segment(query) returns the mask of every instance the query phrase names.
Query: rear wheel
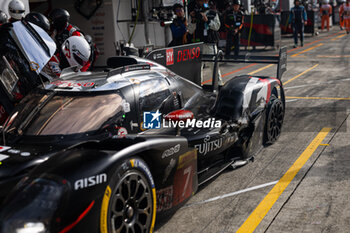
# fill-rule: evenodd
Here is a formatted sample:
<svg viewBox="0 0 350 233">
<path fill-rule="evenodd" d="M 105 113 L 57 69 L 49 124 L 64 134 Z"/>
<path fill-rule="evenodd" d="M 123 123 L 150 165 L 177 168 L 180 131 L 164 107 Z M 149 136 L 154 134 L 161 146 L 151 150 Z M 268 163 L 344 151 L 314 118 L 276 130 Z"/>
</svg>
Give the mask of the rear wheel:
<svg viewBox="0 0 350 233">
<path fill-rule="evenodd" d="M 107 217 L 108 232 L 115 233 L 115 232 L 126 233 L 141 233 L 152 232 L 154 227 L 156 206 L 154 183 L 150 172 L 145 162 L 139 159 L 133 159 L 128 161 L 122 165 L 116 175 L 112 178 L 111 185 L 111 196 L 109 201 Z"/>
<path fill-rule="evenodd" d="M 267 114 L 264 133 L 264 145 L 270 145 L 274 143 L 279 137 L 281 133 L 283 123 L 284 115 L 284 107 L 282 101 L 275 96 L 276 95 L 271 95 L 270 101 L 269 101 L 267 110 Z"/>
</svg>

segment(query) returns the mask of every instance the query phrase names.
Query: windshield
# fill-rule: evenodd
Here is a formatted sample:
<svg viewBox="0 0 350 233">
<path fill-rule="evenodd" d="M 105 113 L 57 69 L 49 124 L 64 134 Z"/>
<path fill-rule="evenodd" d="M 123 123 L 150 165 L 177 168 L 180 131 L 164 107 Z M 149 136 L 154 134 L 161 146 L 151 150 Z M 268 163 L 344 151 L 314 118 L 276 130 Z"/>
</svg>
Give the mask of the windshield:
<svg viewBox="0 0 350 233">
<path fill-rule="evenodd" d="M 109 124 L 115 118 L 122 115 L 122 97 L 117 94 L 93 95 L 86 96 L 46 95 L 32 94 L 22 102 L 17 115 L 7 130 L 7 132 L 11 132 L 16 131 L 21 134 L 26 135 L 64 135 L 84 133 L 98 130 L 106 124 Z"/>
</svg>

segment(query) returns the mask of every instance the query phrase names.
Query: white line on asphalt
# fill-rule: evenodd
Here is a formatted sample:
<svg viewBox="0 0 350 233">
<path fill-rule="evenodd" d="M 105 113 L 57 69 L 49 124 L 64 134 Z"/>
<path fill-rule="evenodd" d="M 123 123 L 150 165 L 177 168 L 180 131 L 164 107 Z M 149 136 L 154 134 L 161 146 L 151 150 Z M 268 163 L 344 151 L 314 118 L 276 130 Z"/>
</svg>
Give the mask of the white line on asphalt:
<svg viewBox="0 0 350 233">
<path fill-rule="evenodd" d="M 297 99 L 291 99 L 289 100 L 284 101 L 286 102 L 294 102 L 299 100 Z"/>
<path fill-rule="evenodd" d="M 202 201 L 185 205 L 183 208 L 195 205 L 203 204 L 211 202 L 222 199 L 233 196 L 247 192 L 259 189 L 270 186 L 274 185 L 279 181 L 274 181 L 272 182 L 271 182 L 255 186 L 241 190 L 230 193 L 215 197 Z"/>
<path fill-rule="evenodd" d="M 350 81 L 350 79 L 348 78 L 344 78 L 346 79 L 331 80 L 333 81 L 324 82 L 309 84 L 294 86 L 288 87 L 284 87 L 285 90 L 289 89 L 293 89 L 303 87 L 305 87 L 317 85 L 332 84 L 336 84 L 337 82 Z"/>
</svg>

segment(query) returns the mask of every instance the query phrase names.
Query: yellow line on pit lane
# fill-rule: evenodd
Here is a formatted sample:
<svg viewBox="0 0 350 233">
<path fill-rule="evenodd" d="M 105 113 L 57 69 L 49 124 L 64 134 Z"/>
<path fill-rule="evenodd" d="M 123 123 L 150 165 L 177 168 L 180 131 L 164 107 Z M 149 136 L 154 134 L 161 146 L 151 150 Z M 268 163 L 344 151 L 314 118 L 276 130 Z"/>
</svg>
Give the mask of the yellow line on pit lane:
<svg viewBox="0 0 350 233">
<path fill-rule="evenodd" d="M 345 98 L 337 97 L 297 97 L 289 96 L 285 98 L 288 99 L 299 99 L 314 100 L 350 100 L 350 97 L 343 97 Z"/>
<path fill-rule="evenodd" d="M 267 65 L 263 67 L 253 71 L 249 73 L 248 74 L 248 75 L 252 75 L 264 70 L 268 68 L 273 66 L 275 64 L 271 64 Z"/>
<path fill-rule="evenodd" d="M 307 49 L 295 54 L 291 55 L 291 57 L 295 57 L 299 55 L 309 51 L 315 48 L 319 47 L 323 45 L 323 43 L 320 43 L 312 47 Z"/>
<path fill-rule="evenodd" d="M 347 35 L 348 34 L 345 34 L 338 36 L 336 38 L 330 39 L 333 41 L 343 37 Z"/>
<path fill-rule="evenodd" d="M 305 150 L 289 169 L 278 182 L 265 197 L 247 219 L 243 224 L 238 230 L 237 233 L 246 233 L 253 232 L 263 219 L 284 191 L 300 170 L 308 160 L 331 130 L 331 128 L 323 128 L 308 146 Z"/>
<path fill-rule="evenodd" d="M 319 64 L 317 64 L 312 67 L 304 71 L 298 75 L 297 75 L 294 77 L 290 79 L 283 83 L 285 85 L 290 82 L 303 75 L 317 67 Z"/>
</svg>

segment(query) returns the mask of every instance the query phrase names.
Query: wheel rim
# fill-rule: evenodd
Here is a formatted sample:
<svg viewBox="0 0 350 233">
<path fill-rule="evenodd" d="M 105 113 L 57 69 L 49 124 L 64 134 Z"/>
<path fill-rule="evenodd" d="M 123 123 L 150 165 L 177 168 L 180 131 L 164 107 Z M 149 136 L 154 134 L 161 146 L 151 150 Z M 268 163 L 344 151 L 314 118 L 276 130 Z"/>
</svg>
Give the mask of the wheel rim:
<svg viewBox="0 0 350 233">
<path fill-rule="evenodd" d="M 277 140 L 281 132 L 281 130 L 283 122 L 283 106 L 281 101 L 275 101 L 272 105 L 269 113 L 269 117 L 267 131 L 268 140 L 269 142 L 273 142 Z"/>
<path fill-rule="evenodd" d="M 112 233 L 118 232 L 123 233 L 142 233 L 146 232 L 150 227 L 152 216 L 152 193 L 145 177 L 139 173 L 135 172 L 131 172 L 126 175 L 121 180 L 116 188 L 111 201 L 112 205 L 109 209 L 109 213 Z"/>
</svg>

